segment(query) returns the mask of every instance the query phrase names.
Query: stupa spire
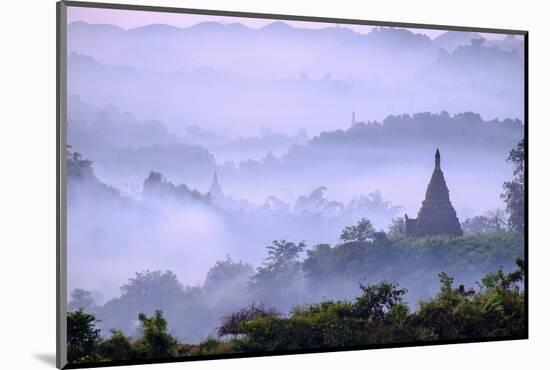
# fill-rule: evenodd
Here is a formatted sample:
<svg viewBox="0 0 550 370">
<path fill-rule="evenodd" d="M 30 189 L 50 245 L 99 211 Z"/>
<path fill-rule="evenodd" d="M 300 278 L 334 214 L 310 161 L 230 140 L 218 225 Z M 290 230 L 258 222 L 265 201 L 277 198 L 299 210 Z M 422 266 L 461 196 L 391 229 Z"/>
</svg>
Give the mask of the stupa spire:
<svg viewBox="0 0 550 370">
<path fill-rule="evenodd" d="M 462 235 L 462 231 L 455 210 L 450 201 L 449 192 L 441 167 L 441 156 L 438 148 L 436 149 L 435 156 L 435 167 L 426 191 L 426 195 L 416 219 L 406 219 L 407 234 L 410 236 L 422 236 L 443 234 L 452 235 Z"/>
<path fill-rule="evenodd" d="M 217 174 L 217 170 L 215 170 L 213 178 L 211 185 L 209 189 L 209 193 L 212 198 L 216 200 L 220 200 L 224 198 L 225 197 L 222 189 L 219 183 Z"/>
<path fill-rule="evenodd" d="M 217 185 L 218 181 L 217 170 L 215 170 L 214 173 L 213 179 L 213 183 L 216 183 Z"/>
</svg>

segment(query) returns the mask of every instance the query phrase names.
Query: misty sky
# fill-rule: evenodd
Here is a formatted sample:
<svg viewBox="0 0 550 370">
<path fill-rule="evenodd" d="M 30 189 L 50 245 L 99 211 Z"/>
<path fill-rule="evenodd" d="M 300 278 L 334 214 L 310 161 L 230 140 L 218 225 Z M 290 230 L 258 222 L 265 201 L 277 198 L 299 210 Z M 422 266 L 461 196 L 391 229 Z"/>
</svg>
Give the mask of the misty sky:
<svg viewBox="0 0 550 370">
<path fill-rule="evenodd" d="M 303 22 L 122 10 L 69 7 L 69 68 L 74 65 L 88 70 L 69 81 L 69 90 L 91 103 L 102 106 L 113 104 L 144 119 L 159 120 L 178 135 L 186 125 L 182 121 L 190 121 L 204 130 L 234 137 L 257 134 L 265 127 L 292 134 L 303 127 L 311 136 L 330 129 L 347 127 L 351 111 L 356 111 L 359 121 L 382 120 L 390 114 L 414 113 L 423 111 L 459 113 L 469 110 L 479 113 L 486 119 L 523 118 L 523 101 L 517 97 L 523 91 L 518 81 L 524 77 L 519 64 L 523 37 L 462 32 L 445 32 L 425 29 L 381 28 L 366 26 Z M 486 38 L 484 54 L 470 55 L 473 51 L 456 49 L 477 37 Z M 481 83 L 482 95 L 474 98 L 469 92 L 470 84 Z M 486 76 L 475 76 L 488 63 L 498 66 L 497 70 L 489 69 Z M 153 89 L 152 94 L 126 94 L 128 90 Z M 286 108 L 275 112 L 271 106 L 275 100 Z M 233 93 L 235 77 L 241 80 L 239 92 Z M 105 86 L 104 80 L 121 80 L 111 86 Z M 323 117 L 317 118 L 317 106 L 323 106 Z M 194 110 L 181 105 L 181 101 L 188 101 Z M 457 80 L 456 73 L 472 76 Z M 124 73 L 117 73 L 117 67 L 125 67 Z M 189 86 L 188 91 L 178 86 Z M 122 81 L 126 75 L 130 82 Z"/>
<path fill-rule="evenodd" d="M 189 27 L 202 22 L 218 22 L 226 24 L 233 23 L 239 23 L 251 28 L 260 28 L 275 21 L 273 20 L 236 17 L 227 17 L 211 16 L 188 14 L 181 14 L 162 12 L 148 12 L 132 10 L 101 9 L 97 8 L 75 7 L 69 7 L 67 13 L 68 22 L 80 21 L 99 24 L 110 24 L 115 25 L 124 29 L 129 29 L 141 27 L 153 24 L 164 24 L 182 28 Z M 345 27 L 362 34 L 369 33 L 373 27 L 360 25 L 342 24 L 337 25 L 328 23 L 317 22 L 283 21 L 293 27 L 317 29 L 332 27 Z M 445 32 L 441 30 L 415 28 L 410 30 L 415 33 L 423 34 L 433 38 Z M 501 34 L 479 33 L 484 37 L 488 39 L 501 39 L 506 36 Z"/>
</svg>

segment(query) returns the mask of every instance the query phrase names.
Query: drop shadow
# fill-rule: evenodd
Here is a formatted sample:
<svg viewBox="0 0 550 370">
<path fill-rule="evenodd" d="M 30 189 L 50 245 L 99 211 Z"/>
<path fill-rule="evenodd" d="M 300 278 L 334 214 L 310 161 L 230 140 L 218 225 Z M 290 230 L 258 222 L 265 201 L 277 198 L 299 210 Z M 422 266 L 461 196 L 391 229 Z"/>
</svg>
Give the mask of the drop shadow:
<svg viewBox="0 0 550 370">
<path fill-rule="evenodd" d="M 55 354 L 47 353 L 43 353 L 41 354 L 34 354 L 34 358 L 35 358 L 43 363 L 44 363 L 53 367 L 56 367 L 56 356 Z"/>
</svg>

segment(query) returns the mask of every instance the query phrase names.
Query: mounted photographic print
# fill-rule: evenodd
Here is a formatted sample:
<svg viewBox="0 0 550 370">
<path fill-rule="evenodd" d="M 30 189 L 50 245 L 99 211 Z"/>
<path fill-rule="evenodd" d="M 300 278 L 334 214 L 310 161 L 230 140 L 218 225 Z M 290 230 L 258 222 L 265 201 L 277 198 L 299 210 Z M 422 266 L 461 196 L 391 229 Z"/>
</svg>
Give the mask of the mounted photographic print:
<svg viewBox="0 0 550 370">
<path fill-rule="evenodd" d="M 58 368 L 73 368 L 487 341 L 527 338 L 527 32 L 323 18 L 90 3 L 60 2 L 58 10 Z"/>
</svg>

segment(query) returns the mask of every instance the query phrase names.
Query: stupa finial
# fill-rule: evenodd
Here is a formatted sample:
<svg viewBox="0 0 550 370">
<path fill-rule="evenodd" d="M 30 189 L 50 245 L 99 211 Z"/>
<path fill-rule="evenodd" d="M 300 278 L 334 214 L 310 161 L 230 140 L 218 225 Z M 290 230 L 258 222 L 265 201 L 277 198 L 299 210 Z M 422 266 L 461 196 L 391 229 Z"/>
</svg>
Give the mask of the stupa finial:
<svg viewBox="0 0 550 370">
<path fill-rule="evenodd" d="M 440 153 L 438 148 L 436 149 L 435 158 L 435 167 L 436 169 L 440 169 Z"/>
</svg>

